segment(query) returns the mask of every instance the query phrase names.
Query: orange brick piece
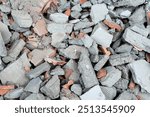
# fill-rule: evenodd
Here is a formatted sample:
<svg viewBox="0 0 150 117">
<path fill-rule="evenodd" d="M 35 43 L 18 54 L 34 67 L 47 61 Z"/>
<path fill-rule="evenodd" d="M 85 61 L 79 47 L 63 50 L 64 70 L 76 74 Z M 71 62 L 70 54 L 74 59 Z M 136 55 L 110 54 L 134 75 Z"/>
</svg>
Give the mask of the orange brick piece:
<svg viewBox="0 0 150 117">
<path fill-rule="evenodd" d="M 69 16 L 71 15 L 71 9 L 69 7 L 65 12 L 66 15 Z"/>
<path fill-rule="evenodd" d="M 82 4 L 86 2 L 88 0 L 80 0 L 80 4 Z"/>
<path fill-rule="evenodd" d="M 121 26 L 116 23 L 112 21 L 106 20 L 104 20 L 103 23 L 109 27 L 109 28 L 114 29 L 118 31 L 121 31 L 122 30 Z"/>
<path fill-rule="evenodd" d="M 4 95 L 10 91 L 10 90 L 15 88 L 15 86 L 13 85 L 3 85 L 5 86 L 0 86 L 0 94 L 1 96 Z"/>
<path fill-rule="evenodd" d="M 74 84 L 74 81 L 73 80 L 69 80 L 67 84 L 63 85 L 63 88 L 67 89 L 71 88 L 69 87 Z"/>
<path fill-rule="evenodd" d="M 111 52 L 106 49 L 108 48 L 101 47 L 101 51 L 106 55 L 110 56 L 111 54 Z"/>
<path fill-rule="evenodd" d="M 135 84 L 132 80 L 129 84 L 129 89 L 133 90 L 135 88 Z"/>
<path fill-rule="evenodd" d="M 102 70 L 99 70 L 97 74 L 97 78 L 100 79 L 106 76 L 107 75 L 107 71 L 104 69 L 100 69 Z"/>
</svg>

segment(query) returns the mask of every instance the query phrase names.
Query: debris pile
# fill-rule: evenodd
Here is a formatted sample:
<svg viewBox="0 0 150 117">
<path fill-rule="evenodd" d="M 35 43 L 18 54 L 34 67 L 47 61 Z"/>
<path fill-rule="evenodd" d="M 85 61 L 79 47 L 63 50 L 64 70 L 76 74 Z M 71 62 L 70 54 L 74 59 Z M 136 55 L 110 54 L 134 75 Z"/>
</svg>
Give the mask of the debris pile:
<svg viewBox="0 0 150 117">
<path fill-rule="evenodd" d="M 150 2 L 147 0 L 0 0 L 0 99 L 7 100 L 149 100 L 150 98 L 150 16 Z"/>
</svg>

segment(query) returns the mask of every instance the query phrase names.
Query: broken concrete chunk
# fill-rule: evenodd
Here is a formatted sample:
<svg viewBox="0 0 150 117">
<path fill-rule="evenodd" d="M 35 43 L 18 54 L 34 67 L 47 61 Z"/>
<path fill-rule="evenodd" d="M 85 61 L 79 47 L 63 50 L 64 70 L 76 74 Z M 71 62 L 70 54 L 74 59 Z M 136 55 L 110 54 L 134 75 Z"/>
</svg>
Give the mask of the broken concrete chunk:
<svg viewBox="0 0 150 117">
<path fill-rule="evenodd" d="M 97 85 L 95 86 L 90 89 L 88 89 L 90 90 L 86 92 L 80 96 L 81 100 L 105 100 L 105 96 L 102 91 L 99 85 Z"/>
<path fill-rule="evenodd" d="M 117 91 L 115 87 L 109 87 L 101 86 L 101 89 L 104 94 L 106 98 L 106 100 L 111 100 L 115 98 L 117 94 Z"/>
<path fill-rule="evenodd" d="M 116 67 L 109 67 L 111 66 L 105 68 L 106 72 L 107 70 L 107 75 L 104 77 L 100 79 L 100 83 L 103 85 L 108 87 L 112 87 L 121 77 L 121 71 L 115 68 Z"/>
<path fill-rule="evenodd" d="M 3 57 L 7 55 L 7 52 L 4 41 L 3 40 L 1 33 L 0 34 L 0 56 L 1 56 Z"/>
<path fill-rule="evenodd" d="M 31 94 L 27 97 L 26 96 L 25 100 L 45 100 L 45 99 L 44 95 L 40 93 L 36 94 L 33 93 Z"/>
<path fill-rule="evenodd" d="M 127 52 L 127 53 L 118 54 L 112 55 L 110 56 L 109 61 L 112 66 L 115 66 L 124 64 L 129 63 L 134 61 L 134 59 L 131 54 Z"/>
<path fill-rule="evenodd" d="M 16 40 L 9 51 L 8 52 L 8 56 L 7 56 L 3 58 L 3 61 L 6 63 L 16 60 L 16 59 L 24 47 L 26 43 L 25 44 L 24 40 L 20 39 L 21 40 Z"/>
<path fill-rule="evenodd" d="M 52 70 L 50 74 L 53 75 L 64 75 L 65 73 L 63 69 L 59 66 L 56 67 L 56 68 Z"/>
<path fill-rule="evenodd" d="M 18 88 L 13 90 L 12 90 L 5 95 L 4 97 L 7 99 L 16 99 L 20 97 L 23 92 L 23 88 L 21 87 Z"/>
<path fill-rule="evenodd" d="M 120 79 L 119 80 L 119 81 L 115 83 L 114 87 L 116 87 L 118 89 L 126 90 L 128 88 L 129 80 L 122 78 Z"/>
<path fill-rule="evenodd" d="M 71 87 L 71 91 L 75 93 L 76 95 L 80 96 L 82 93 L 82 88 L 80 84 L 73 84 Z"/>
<path fill-rule="evenodd" d="M 78 59 L 79 58 L 81 53 L 83 53 L 87 55 L 88 55 L 88 50 L 85 48 L 81 46 L 71 45 L 67 48 L 65 49 L 60 49 L 59 52 L 60 54 L 68 58 L 73 59 Z"/>
<path fill-rule="evenodd" d="M 36 66 L 40 64 L 44 59 L 46 57 L 52 54 L 55 54 L 55 50 L 50 48 L 46 49 L 42 49 L 44 50 L 37 49 L 34 49 L 31 53 L 31 57 L 32 55 L 30 62 L 31 60 L 31 64 L 32 63 Z"/>
<path fill-rule="evenodd" d="M 52 99 L 55 99 L 59 97 L 60 89 L 60 81 L 58 77 L 58 75 L 57 77 L 56 75 L 52 77 L 46 84 L 46 85 L 41 88 L 41 92 L 43 93 Z"/>
<path fill-rule="evenodd" d="M 74 27 L 74 30 L 78 30 L 86 28 L 88 28 L 94 25 L 94 23 L 93 22 L 85 21 L 81 21 L 77 23 L 76 23 Z"/>
<path fill-rule="evenodd" d="M 42 82 L 42 80 L 38 77 L 39 78 L 35 78 L 30 81 L 26 86 L 24 90 L 30 92 L 34 93 L 38 93 L 39 91 L 40 85 Z"/>
<path fill-rule="evenodd" d="M 20 10 L 12 10 L 11 14 L 13 18 L 18 25 L 23 28 L 27 28 L 31 27 L 31 26 L 33 22 L 31 17 L 26 11 Z"/>
<path fill-rule="evenodd" d="M 81 4 L 76 4 L 78 5 L 73 6 L 71 10 L 74 11 L 78 11 L 78 12 L 82 11 L 82 9 L 80 5 Z"/>
<path fill-rule="evenodd" d="M 59 48 L 62 43 L 67 37 L 67 35 L 65 33 L 61 32 L 59 33 L 54 33 L 52 34 L 52 38 L 51 45 L 57 48 Z"/>
<path fill-rule="evenodd" d="M 98 55 L 99 51 L 98 48 L 98 44 L 94 41 L 91 47 L 89 48 L 88 49 L 90 54 L 94 55 Z"/>
<path fill-rule="evenodd" d="M 127 91 L 125 91 L 119 95 L 116 99 L 117 100 L 137 100 L 136 96 L 133 94 Z"/>
<path fill-rule="evenodd" d="M 130 53 L 133 47 L 131 45 L 127 44 L 124 44 L 122 45 L 114 50 L 116 51 L 114 52 L 119 53 L 123 53 L 127 52 Z"/>
<path fill-rule="evenodd" d="M 93 5 L 91 8 L 91 12 L 90 15 L 92 19 L 92 20 L 95 24 L 105 19 L 106 15 L 108 14 L 108 10 L 106 4 L 95 4 L 97 5 Z"/>
<path fill-rule="evenodd" d="M 71 33 L 72 32 L 73 24 L 69 23 L 61 24 L 53 23 L 51 23 L 47 25 L 47 30 L 51 33 L 57 33 L 61 32 L 66 33 Z"/>
<path fill-rule="evenodd" d="M 43 73 L 49 70 L 50 70 L 50 65 L 46 62 L 45 62 L 41 64 L 34 69 L 33 69 L 27 73 L 26 72 L 26 76 L 30 79 L 36 78 L 37 77 Z"/>
<path fill-rule="evenodd" d="M 91 47 L 93 43 L 93 39 L 87 35 L 83 35 L 85 36 L 81 39 L 85 47 L 90 48 Z"/>
<path fill-rule="evenodd" d="M 0 8 L 0 10 L 5 13 L 10 13 L 11 9 L 10 8 L 8 5 L 4 4 L 2 5 L 1 3 Z"/>
<path fill-rule="evenodd" d="M 109 34 L 107 31 L 99 27 L 92 35 L 91 37 L 96 41 L 96 43 L 104 47 L 110 47 L 111 42 L 112 44 L 113 35 Z"/>
<path fill-rule="evenodd" d="M 120 16 L 122 18 L 129 18 L 131 14 L 131 11 L 127 10 L 126 10 L 122 12 L 121 11 Z"/>
<path fill-rule="evenodd" d="M 4 65 L 0 57 L 0 71 L 4 69 Z"/>
<path fill-rule="evenodd" d="M 147 38 L 133 31 L 128 28 L 127 28 L 123 36 L 125 40 L 126 41 L 134 46 L 135 46 L 145 51 L 150 53 L 150 40 Z"/>
<path fill-rule="evenodd" d="M 109 56 L 105 55 L 101 55 L 100 58 L 99 62 L 94 66 L 94 70 L 98 71 L 99 70 L 105 65 L 109 58 Z"/>
<path fill-rule="evenodd" d="M 128 65 L 129 68 L 132 73 L 132 76 L 134 80 L 134 82 L 138 84 L 144 89 L 148 92 L 150 93 L 150 84 L 149 86 L 150 82 L 150 78 L 149 80 L 150 76 L 150 72 L 149 74 L 150 68 L 150 64 L 144 60 L 139 60 L 134 62 L 133 62 Z"/>
<path fill-rule="evenodd" d="M 50 19 L 56 23 L 66 23 L 68 20 L 68 16 L 62 13 L 55 13 L 50 15 Z"/>
<path fill-rule="evenodd" d="M 87 55 L 81 54 L 80 57 L 78 65 L 78 68 L 81 74 L 81 77 L 84 84 L 85 88 L 87 88 L 87 89 L 92 87 L 98 84 L 98 79 L 97 81 L 96 75 L 94 71 L 93 67 L 89 58 Z"/>
<path fill-rule="evenodd" d="M 29 79 L 25 77 L 25 72 L 24 67 L 26 66 L 30 66 L 30 64 L 27 57 L 25 53 L 20 57 L 20 58 L 11 64 L 7 66 L 4 70 L 0 72 L 0 79 L 2 83 L 2 84 L 6 84 L 7 82 L 11 82 L 17 85 L 17 84 L 22 86 L 26 84 L 27 84 L 28 80 Z M 13 79 L 12 77 L 13 75 Z"/>
<path fill-rule="evenodd" d="M 5 24 L 1 22 L 0 23 L 0 30 L 3 40 L 5 44 L 9 43 L 11 35 L 11 34 L 6 24 Z"/>
</svg>

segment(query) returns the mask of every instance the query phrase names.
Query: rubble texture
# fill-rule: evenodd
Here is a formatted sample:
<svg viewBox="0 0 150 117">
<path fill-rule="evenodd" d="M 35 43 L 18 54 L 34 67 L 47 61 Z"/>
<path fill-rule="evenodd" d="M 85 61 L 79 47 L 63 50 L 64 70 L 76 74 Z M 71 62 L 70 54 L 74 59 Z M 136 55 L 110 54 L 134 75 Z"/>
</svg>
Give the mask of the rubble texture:
<svg viewBox="0 0 150 117">
<path fill-rule="evenodd" d="M 146 0 L 1 0 L 0 3 L 0 99 L 3 100 L 150 100 L 150 18 L 150 1 Z"/>
</svg>

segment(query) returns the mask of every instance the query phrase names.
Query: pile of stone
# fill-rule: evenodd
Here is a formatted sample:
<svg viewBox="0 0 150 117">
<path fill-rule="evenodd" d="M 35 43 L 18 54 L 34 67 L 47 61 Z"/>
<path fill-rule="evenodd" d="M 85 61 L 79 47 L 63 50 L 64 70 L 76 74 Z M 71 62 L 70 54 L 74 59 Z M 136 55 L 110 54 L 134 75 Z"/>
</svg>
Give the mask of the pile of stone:
<svg viewBox="0 0 150 117">
<path fill-rule="evenodd" d="M 76 100 L 150 100 L 150 18 L 150 2 L 146 0 L 0 0 L 0 99 L 5 100 Z"/>
</svg>

